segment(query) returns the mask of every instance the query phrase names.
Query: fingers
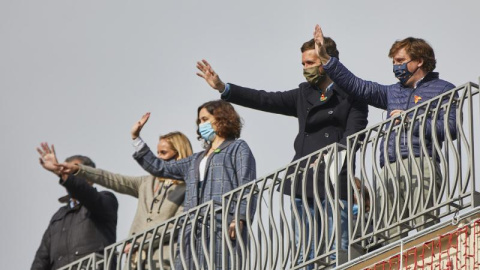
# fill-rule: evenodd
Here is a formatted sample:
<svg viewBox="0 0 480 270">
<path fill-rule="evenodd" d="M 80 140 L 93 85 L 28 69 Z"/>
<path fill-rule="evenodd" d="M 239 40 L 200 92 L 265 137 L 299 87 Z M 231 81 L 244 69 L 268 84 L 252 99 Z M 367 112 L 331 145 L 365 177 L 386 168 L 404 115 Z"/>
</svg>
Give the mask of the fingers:
<svg viewBox="0 0 480 270">
<path fill-rule="evenodd" d="M 50 150 L 48 146 L 48 143 L 44 142 L 42 143 L 41 144 L 42 149 L 44 153 L 45 154 L 51 153 L 50 152 Z"/>
<path fill-rule="evenodd" d="M 323 33 L 321 27 L 317 24 L 315 27 L 314 33 L 314 37 L 315 41 L 318 45 L 323 45 L 324 38 Z"/>
<path fill-rule="evenodd" d="M 125 246 L 124 251 L 124 253 L 128 253 L 130 251 L 131 247 L 131 243 L 129 243 Z"/>
<path fill-rule="evenodd" d="M 140 119 L 139 123 L 142 128 L 148 120 L 150 116 L 150 112 L 147 112 L 146 114 L 142 116 L 141 121 Z"/>
<path fill-rule="evenodd" d="M 399 109 L 395 110 L 394 110 L 390 112 L 390 117 L 392 117 L 403 112 L 403 110 L 397 110 Z"/>
<path fill-rule="evenodd" d="M 39 148 L 38 147 L 36 148 L 37 152 L 41 155 L 39 156 L 43 156 L 44 155 L 43 151 Z"/>
<path fill-rule="evenodd" d="M 197 64 L 197 69 L 201 71 L 202 73 L 203 74 L 197 73 L 198 76 L 205 78 L 205 75 L 211 76 L 215 76 L 216 75 L 213 69 L 209 63 L 204 59 L 202 61 L 198 61 Z"/>
<path fill-rule="evenodd" d="M 236 236 L 235 231 L 235 221 L 233 221 L 229 226 L 229 235 L 232 240 L 235 240 Z"/>
<path fill-rule="evenodd" d="M 53 144 L 51 146 L 52 152 L 56 157 L 56 154 L 55 149 Z"/>
</svg>

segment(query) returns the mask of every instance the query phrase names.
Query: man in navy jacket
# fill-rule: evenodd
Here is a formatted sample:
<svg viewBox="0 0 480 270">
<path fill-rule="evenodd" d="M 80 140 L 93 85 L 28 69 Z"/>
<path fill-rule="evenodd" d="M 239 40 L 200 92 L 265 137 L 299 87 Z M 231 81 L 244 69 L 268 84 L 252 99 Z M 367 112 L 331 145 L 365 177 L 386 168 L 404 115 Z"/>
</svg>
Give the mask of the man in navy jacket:
<svg viewBox="0 0 480 270">
<path fill-rule="evenodd" d="M 325 73 L 315 50 L 315 44 L 313 39 L 304 43 L 301 48 L 302 56 L 303 73 L 307 81 L 300 84 L 298 88 L 286 91 L 270 92 L 243 87 L 233 84 L 223 83 L 207 61 L 203 60 L 196 65 L 200 72 L 196 74 L 205 79 L 210 86 L 221 93 L 221 98 L 232 103 L 258 110 L 295 117 L 298 119 L 298 133 L 294 143 L 295 155 L 292 160 L 296 160 L 313 152 L 333 143 L 340 143 L 346 145 L 346 137 L 363 129 L 367 126 L 368 107 L 364 102 L 356 101 L 331 80 Z M 285 193 L 289 195 L 293 193 L 296 198 L 296 204 L 300 214 L 305 211 L 301 202 L 301 198 L 306 196 L 309 202 L 309 210 L 313 213 L 314 198 L 313 177 L 309 176 L 307 183 L 307 193 L 302 195 L 301 184 L 297 184 L 297 190 L 291 192 L 291 183 L 285 182 Z M 347 229 L 347 211 L 346 207 L 347 191 L 347 174 L 344 166 L 340 175 L 340 197 L 345 203 L 342 212 L 342 248 L 346 248 L 348 244 Z M 339 53 L 333 40 L 325 37 L 327 51 L 330 55 L 338 58 Z M 319 172 L 319 192 L 321 199 L 325 200 L 324 179 L 324 174 Z"/>
<path fill-rule="evenodd" d="M 433 158 L 433 136 L 434 132 L 440 146 L 448 132 L 452 138 L 456 138 L 456 108 L 454 104 L 448 115 L 443 111 L 439 113 L 434 127 L 432 117 L 427 117 L 422 138 L 419 123 L 414 121 L 410 144 L 406 131 L 389 137 L 388 141 L 382 141 L 380 156 L 380 167 L 388 165 L 396 175 L 388 174 L 389 170 L 384 170 L 383 175 L 388 175 L 383 179 L 387 189 L 386 196 L 389 203 L 384 215 L 386 227 L 396 226 L 396 222 L 408 223 L 409 215 L 416 214 L 432 206 L 437 197 L 442 185 L 442 178 L 438 160 Z M 327 43 L 323 35 L 322 29 L 317 24 L 314 34 L 318 55 L 323 65 L 325 71 L 331 79 L 357 100 L 361 100 L 375 107 L 387 110 L 389 117 L 395 117 L 403 112 L 428 100 L 436 97 L 454 88 L 453 84 L 439 78 L 439 74 L 433 71 L 437 65 L 433 49 L 427 42 L 422 39 L 409 37 L 395 42 L 390 49 L 389 56 L 393 61 L 393 71 L 399 82 L 391 85 L 383 85 L 358 78 L 345 67 L 336 57 L 329 55 L 326 47 Z M 415 224 L 407 224 L 421 229 L 437 223 L 436 210 L 415 219 Z M 389 231 L 388 242 L 396 239 L 400 235 L 407 235 L 404 231 L 400 232 L 400 225 Z M 400 167 L 411 168 L 412 161 L 419 165 L 422 172 L 419 176 L 416 170 L 410 168 L 408 172 L 396 169 Z M 394 203 L 393 187 L 397 183 L 399 187 L 399 198 Z M 417 203 L 421 203 L 415 212 L 407 207 Z M 409 159 L 409 146 L 411 146 L 415 159 Z M 448 126 L 444 126 L 444 117 L 448 117 Z M 383 151 L 383 143 L 387 143 L 387 152 Z M 426 149 L 426 155 L 422 148 L 422 143 Z M 401 155 L 397 157 L 397 147 Z M 406 183 L 407 179 L 411 179 L 411 183 Z M 404 200 L 410 198 L 408 202 Z"/>
</svg>

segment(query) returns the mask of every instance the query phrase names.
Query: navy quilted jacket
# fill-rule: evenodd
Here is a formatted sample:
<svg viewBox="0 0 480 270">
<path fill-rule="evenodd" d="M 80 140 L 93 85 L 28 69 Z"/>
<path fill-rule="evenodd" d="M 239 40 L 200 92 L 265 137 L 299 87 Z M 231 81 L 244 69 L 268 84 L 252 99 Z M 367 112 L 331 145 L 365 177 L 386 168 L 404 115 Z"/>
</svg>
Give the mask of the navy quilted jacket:
<svg viewBox="0 0 480 270">
<path fill-rule="evenodd" d="M 328 63 L 324 65 L 324 69 L 331 79 L 348 93 L 358 99 L 362 100 L 375 107 L 387 110 L 387 116 L 389 117 L 391 111 L 398 109 L 403 110 L 409 109 L 454 88 L 454 85 L 446 81 L 439 79 L 438 73 L 434 72 L 428 73 L 422 80 L 418 82 L 416 89 L 405 87 L 399 82 L 392 85 L 382 85 L 374 82 L 363 80 L 357 77 L 352 73 L 336 58 L 332 57 Z M 441 113 L 437 120 L 435 129 L 440 141 L 444 141 L 445 135 L 443 113 Z M 388 162 L 394 162 L 397 158 L 395 152 L 395 136 L 391 136 L 388 142 Z M 425 142 L 429 151 L 429 155 L 432 156 L 431 127 L 431 119 L 428 119 L 425 131 Z M 452 136 L 456 138 L 456 110 L 452 109 L 449 115 L 449 125 L 448 129 Z M 415 156 L 420 156 L 420 141 L 418 129 L 413 131 L 412 144 Z M 404 141 L 406 137 L 401 135 L 400 144 L 401 158 L 408 158 L 408 144 Z M 380 152 L 380 166 L 384 165 L 385 160 L 383 151 Z M 414 96 L 422 97 L 416 104 Z M 383 140 L 380 149 L 383 149 Z"/>
</svg>

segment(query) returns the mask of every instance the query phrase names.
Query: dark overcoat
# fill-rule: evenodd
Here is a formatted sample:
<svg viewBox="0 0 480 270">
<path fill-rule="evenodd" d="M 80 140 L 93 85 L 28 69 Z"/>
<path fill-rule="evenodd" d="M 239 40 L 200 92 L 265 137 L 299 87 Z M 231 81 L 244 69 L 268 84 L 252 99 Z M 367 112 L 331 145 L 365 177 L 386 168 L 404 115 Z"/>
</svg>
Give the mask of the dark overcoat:
<svg viewBox="0 0 480 270">
<path fill-rule="evenodd" d="M 333 84 L 322 99 L 320 91 L 305 81 L 298 88 L 288 91 L 270 92 L 242 87 L 230 83 L 228 95 L 222 95 L 222 99 L 235 104 L 259 110 L 298 118 L 298 132 L 294 143 L 295 155 L 293 161 L 303 157 L 333 143 L 338 143 L 346 145 L 346 137 L 365 128 L 367 124 L 368 107 L 365 103 L 354 100 L 335 84 Z M 341 198 L 345 200 L 347 196 L 346 185 L 346 170 L 343 170 L 340 176 L 341 190 Z M 309 199 L 313 199 L 313 180 L 307 181 L 307 195 Z M 287 183 L 285 189 L 285 194 L 291 194 L 291 185 Z M 301 195 L 300 184 L 296 192 L 297 197 Z M 323 173 L 319 180 L 321 182 L 319 186 L 323 187 Z M 322 189 L 319 194 L 325 194 Z"/>
</svg>

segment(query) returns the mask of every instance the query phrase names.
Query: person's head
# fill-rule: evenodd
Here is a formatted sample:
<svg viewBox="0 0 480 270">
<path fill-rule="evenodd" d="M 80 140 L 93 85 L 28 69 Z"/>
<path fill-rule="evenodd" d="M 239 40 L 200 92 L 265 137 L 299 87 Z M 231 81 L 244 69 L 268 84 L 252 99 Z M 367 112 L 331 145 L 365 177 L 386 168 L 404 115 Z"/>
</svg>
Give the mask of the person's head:
<svg viewBox="0 0 480 270">
<path fill-rule="evenodd" d="M 424 39 L 409 37 L 402 40 L 398 40 L 393 43 L 388 55 L 392 60 L 394 67 L 395 76 L 406 86 L 412 87 L 418 80 L 422 78 L 428 73 L 434 70 L 436 66 L 436 61 L 433 49 Z"/>
<path fill-rule="evenodd" d="M 81 155 L 74 155 L 65 159 L 65 162 L 68 164 L 82 164 L 82 165 L 91 167 L 96 168 L 96 166 L 95 164 L 89 157 Z M 87 180 L 87 181 L 90 185 L 94 185 L 93 184 L 92 182 Z"/>
<path fill-rule="evenodd" d="M 205 103 L 198 107 L 197 128 L 198 139 L 202 138 L 208 141 L 212 142 L 216 136 L 226 139 L 236 139 L 240 137 L 241 131 L 243 125 L 240 117 L 230 103 L 222 100 L 213 100 Z"/>
<path fill-rule="evenodd" d="M 158 158 L 166 161 L 174 159 L 179 160 L 187 157 L 192 155 L 192 148 L 190 142 L 186 136 L 182 132 L 174 131 L 176 132 L 171 132 L 167 134 L 160 136 L 158 145 L 157 146 L 157 154 Z"/>
<path fill-rule="evenodd" d="M 302 56 L 302 64 L 304 71 L 304 75 L 307 80 L 310 84 L 317 85 L 326 78 L 326 74 L 323 69 L 321 61 L 317 54 L 315 50 L 315 42 L 313 38 L 303 44 L 301 48 Z M 336 44 L 334 40 L 328 37 L 324 37 L 324 46 L 329 56 L 339 58 L 339 52 L 337 49 Z"/>
</svg>

